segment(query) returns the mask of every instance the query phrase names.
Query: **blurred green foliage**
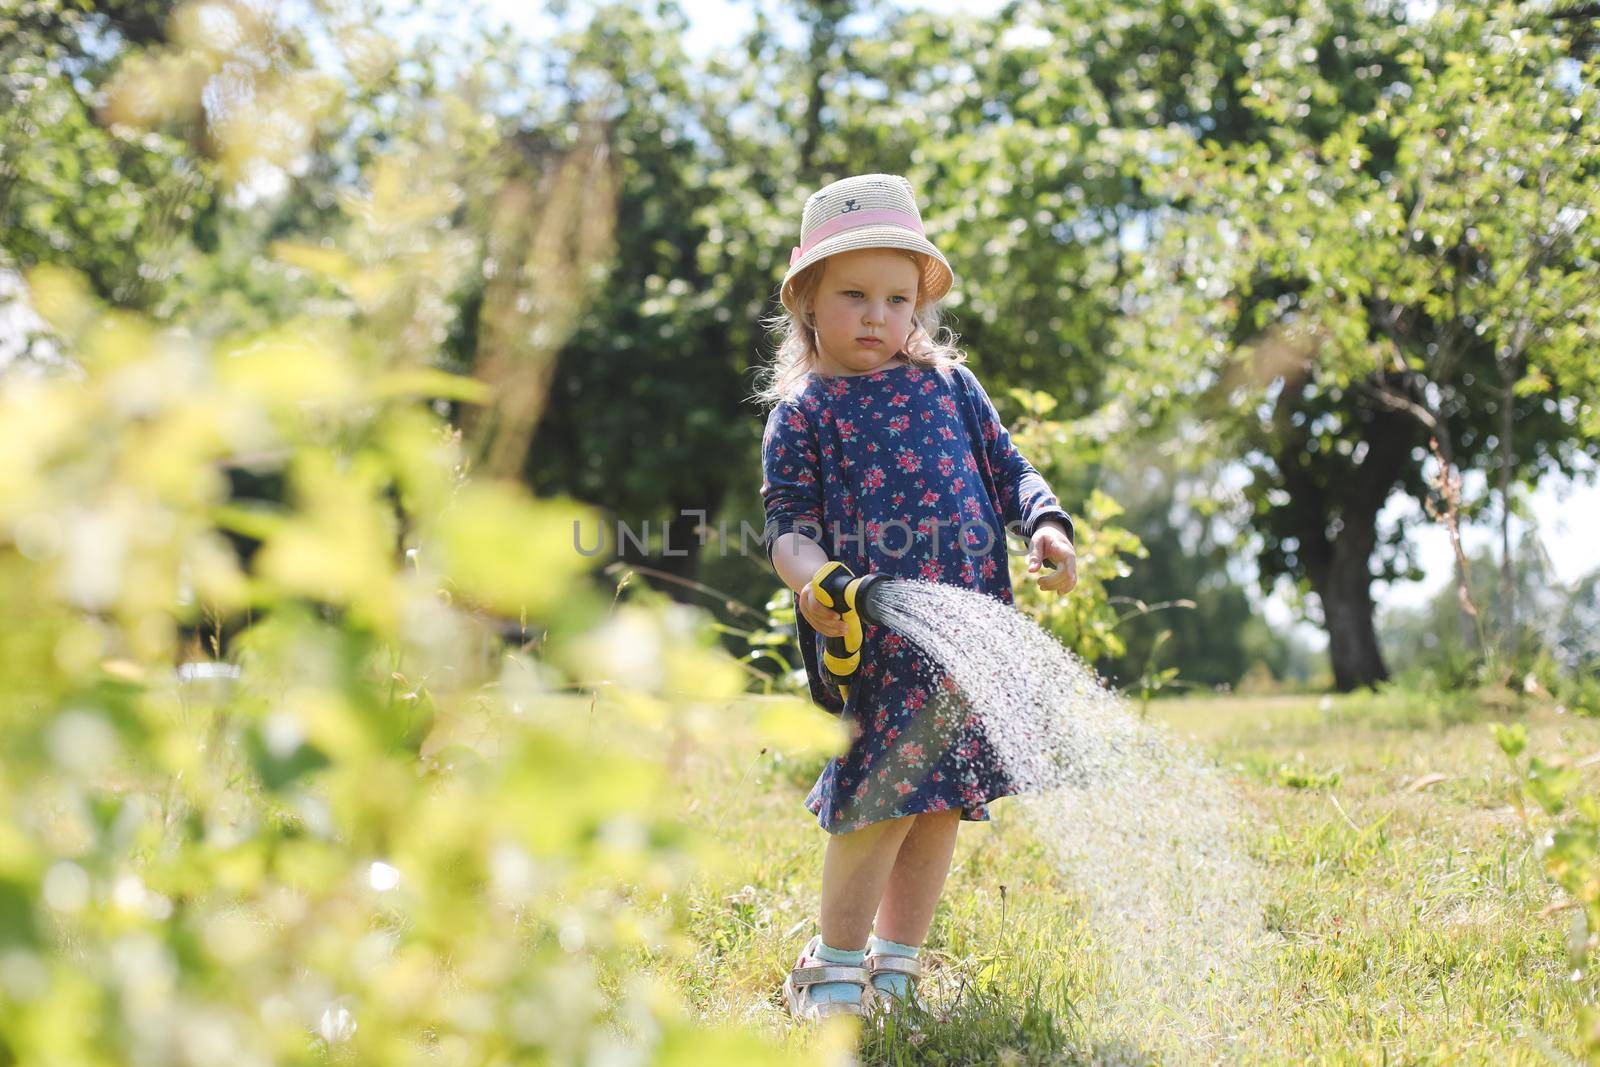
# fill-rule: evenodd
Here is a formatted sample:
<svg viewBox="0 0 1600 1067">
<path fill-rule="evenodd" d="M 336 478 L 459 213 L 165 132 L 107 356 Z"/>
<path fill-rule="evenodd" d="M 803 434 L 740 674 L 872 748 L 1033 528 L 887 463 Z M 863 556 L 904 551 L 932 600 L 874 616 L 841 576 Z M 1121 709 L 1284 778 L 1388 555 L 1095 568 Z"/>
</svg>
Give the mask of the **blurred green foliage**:
<svg viewBox="0 0 1600 1067">
<path fill-rule="evenodd" d="M 329 9 L 291 27 L 261 8 L 204 0 L 184 6 L 151 52 L 121 51 L 92 94 L 71 80 L 96 74 L 61 34 L 111 32 L 116 22 L 47 4 L 6 25 L 8 54 L 43 58 L 10 81 L 4 158 L 45 128 L 42 157 L 5 174 L 6 267 L 20 267 L 53 357 L 39 374 L 7 373 L 0 405 L 0 663 L 6 671 L 0 779 L 0 1060 L 23 1063 L 96 1064 L 590 1062 L 631 1052 L 658 1063 L 779 1063 L 797 1058 L 739 1029 L 695 1021 L 664 985 L 629 961 L 691 952 L 668 902 L 696 870 L 725 861 L 714 841 L 688 832 L 665 800 L 671 773 L 648 743 L 743 691 L 746 676 L 717 646 L 698 611 L 606 595 L 570 539 L 590 508 L 479 472 L 477 445 L 447 414 L 500 399 L 487 381 L 443 370 L 463 275 L 475 269 L 472 202 L 484 112 L 444 101 L 429 137 L 379 138 L 353 167 L 307 180 L 329 196 L 311 216 L 294 209 L 303 152 L 386 103 L 343 94 L 350 69 L 319 70 L 296 41 L 365 33 Z M 90 181 L 50 159 L 154 155 L 164 170 L 203 176 L 190 208 L 218 212 L 215 248 L 144 228 L 139 169 Z M 838 744 L 831 726 L 794 702 L 768 705 L 757 727 L 773 744 L 804 755 Z M 178 277 L 141 274 L 146 238 L 183 262 L 202 292 L 249 273 L 257 299 L 200 306 Z M 278 476 L 282 494 L 236 495 L 239 472 Z M 263 228 L 250 200 L 276 191 L 290 214 Z M 237 70 L 254 80 L 224 106 L 208 95 Z M 321 85 L 345 103 L 327 107 L 295 94 Z M 84 94 L 99 104 L 41 113 Z"/>
</svg>

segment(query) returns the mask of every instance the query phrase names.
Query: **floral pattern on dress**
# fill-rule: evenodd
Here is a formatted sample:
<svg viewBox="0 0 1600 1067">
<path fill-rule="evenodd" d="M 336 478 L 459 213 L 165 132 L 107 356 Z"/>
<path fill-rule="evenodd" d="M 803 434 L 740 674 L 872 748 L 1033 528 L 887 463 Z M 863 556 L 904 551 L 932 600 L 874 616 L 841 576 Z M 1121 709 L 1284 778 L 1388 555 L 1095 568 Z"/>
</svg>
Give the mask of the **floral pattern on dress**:
<svg viewBox="0 0 1600 1067">
<path fill-rule="evenodd" d="M 1012 603 L 1005 531 L 1008 526 L 1027 539 L 1042 518 L 1058 517 L 1071 535 L 1071 520 L 1033 465 L 1017 450 L 981 384 L 964 364 L 937 370 L 901 363 L 867 375 L 812 376 L 769 413 L 763 438 L 763 498 L 766 514 L 765 541 L 769 557 L 783 533 L 801 532 L 858 575 L 871 572 L 960 586 Z M 965 820 L 988 821 L 987 803 L 1017 791 L 958 688 L 921 649 L 897 633 L 871 623 L 864 628 L 861 666 L 845 701 L 818 673 L 823 639 L 797 611 L 797 626 L 814 702 L 844 715 L 852 739 L 848 750 L 829 761 L 804 802 L 823 828 L 835 834 L 904 815 L 959 807 Z"/>
</svg>

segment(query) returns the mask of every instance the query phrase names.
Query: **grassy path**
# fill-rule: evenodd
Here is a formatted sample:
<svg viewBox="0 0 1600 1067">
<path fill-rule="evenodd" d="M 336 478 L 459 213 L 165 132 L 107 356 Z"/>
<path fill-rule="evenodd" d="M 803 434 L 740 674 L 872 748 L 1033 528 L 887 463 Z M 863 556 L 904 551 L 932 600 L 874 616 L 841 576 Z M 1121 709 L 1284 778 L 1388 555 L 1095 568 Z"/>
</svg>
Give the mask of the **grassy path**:
<svg viewBox="0 0 1600 1067">
<path fill-rule="evenodd" d="M 1150 711 L 1212 756 L 1242 792 L 1257 819 L 1248 836 L 1265 884 L 1267 943 L 1240 984 L 1244 1004 L 1181 1018 L 1147 1002 L 1133 1025 L 1115 1025 L 1103 1008 L 1139 995 L 1116 987 L 1071 887 L 1056 875 L 1012 800 L 995 804 L 993 823 L 964 825 L 945 899 L 928 940 L 929 990 L 945 1021 L 930 1022 L 921 1035 L 872 1036 L 862 1050 L 866 1063 L 1204 1062 L 1543 1063 L 1575 1060 L 1577 1002 L 1595 993 L 1593 977 L 1573 978 L 1564 943 L 1570 912 L 1544 913 L 1554 898 L 1508 796 L 1509 774 L 1479 706 L 1441 708 L 1417 697 L 1391 697 L 1204 699 L 1158 703 Z M 695 952 L 662 965 L 696 1012 L 758 1024 L 786 1045 L 800 1039 L 782 1014 L 776 991 L 793 956 L 812 931 L 824 835 L 800 804 L 822 761 L 763 751 L 738 709 L 718 715 L 718 728 L 673 755 L 689 819 L 711 830 L 726 851 L 724 865 L 696 881 L 686 905 Z M 1585 754 L 1600 749 L 1600 723 L 1536 708 L 1525 713 L 1533 751 Z"/>
</svg>

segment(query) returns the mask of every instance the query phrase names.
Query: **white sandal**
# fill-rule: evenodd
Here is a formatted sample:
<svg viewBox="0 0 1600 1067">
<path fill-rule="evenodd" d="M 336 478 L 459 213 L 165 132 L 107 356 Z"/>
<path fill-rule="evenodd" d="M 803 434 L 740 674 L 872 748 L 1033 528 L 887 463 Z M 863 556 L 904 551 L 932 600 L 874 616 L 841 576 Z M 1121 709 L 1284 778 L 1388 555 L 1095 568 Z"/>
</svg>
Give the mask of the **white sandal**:
<svg viewBox="0 0 1600 1067">
<path fill-rule="evenodd" d="M 864 1017 L 875 994 L 867 967 L 863 964 L 858 965 L 831 963 L 813 955 L 822 940 L 817 934 L 808 943 L 784 981 L 783 990 L 786 1004 L 791 1015 L 798 1020 L 815 1021 L 837 1015 Z M 818 983 L 844 982 L 856 985 L 862 990 L 860 1002 L 816 1002 L 810 988 Z"/>
<path fill-rule="evenodd" d="M 881 974 L 894 973 L 906 975 L 908 979 L 909 995 L 904 998 L 873 985 L 874 1001 L 876 1006 L 883 1008 L 902 1007 L 907 1000 L 915 1002 L 918 983 L 922 976 L 922 964 L 920 958 L 881 953 L 870 953 L 864 961 L 870 978 Z"/>
</svg>

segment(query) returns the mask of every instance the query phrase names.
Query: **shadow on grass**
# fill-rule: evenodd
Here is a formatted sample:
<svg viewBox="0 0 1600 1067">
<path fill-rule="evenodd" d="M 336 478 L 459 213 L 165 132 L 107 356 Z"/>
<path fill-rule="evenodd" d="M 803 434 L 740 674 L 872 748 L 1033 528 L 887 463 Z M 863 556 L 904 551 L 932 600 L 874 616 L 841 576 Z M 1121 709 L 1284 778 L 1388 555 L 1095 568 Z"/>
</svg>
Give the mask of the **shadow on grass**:
<svg viewBox="0 0 1600 1067">
<path fill-rule="evenodd" d="M 1151 1054 L 1121 1041 L 1096 1041 L 1088 1032 L 1063 986 L 1048 987 L 1038 979 L 1018 997 L 994 989 L 986 990 L 964 983 L 952 1004 L 925 1011 L 913 1006 L 888 1014 L 879 1023 L 864 1028 L 858 1052 L 861 1064 L 900 1067 L 994 1064 L 1016 1067 L 1070 1064 L 1143 1065 L 1157 1062 Z"/>
</svg>

